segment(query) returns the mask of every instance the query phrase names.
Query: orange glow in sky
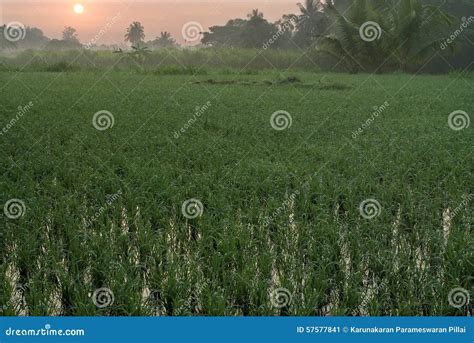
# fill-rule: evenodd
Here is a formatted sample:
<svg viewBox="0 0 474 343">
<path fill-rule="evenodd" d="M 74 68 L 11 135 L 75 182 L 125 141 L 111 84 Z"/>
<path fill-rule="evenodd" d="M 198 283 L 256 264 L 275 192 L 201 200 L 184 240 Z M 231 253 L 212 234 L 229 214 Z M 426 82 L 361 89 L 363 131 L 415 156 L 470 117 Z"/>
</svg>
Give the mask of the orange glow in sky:
<svg viewBox="0 0 474 343">
<path fill-rule="evenodd" d="M 178 42 L 183 43 L 182 29 L 185 24 L 192 21 L 200 23 L 205 32 L 211 26 L 225 24 L 228 20 L 236 18 L 244 18 L 252 9 L 257 8 L 264 13 L 266 19 L 273 22 L 281 18 L 282 14 L 298 13 L 297 0 L 129 0 L 8 0 L 0 0 L 0 19 L 5 23 L 17 20 L 27 26 L 37 27 L 43 30 L 44 34 L 50 38 L 60 38 L 64 26 L 71 26 L 76 29 L 81 42 L 86 43 L 106 28 L 106 33 L 101 35 L 99 44 L 119 44 L 124 43 L 124 34 L 129 24 L 134 21 L 140 21 L 145 28 L 146 40 L 152 40 L 163 31 L 169 31 Z"/>
</svg>

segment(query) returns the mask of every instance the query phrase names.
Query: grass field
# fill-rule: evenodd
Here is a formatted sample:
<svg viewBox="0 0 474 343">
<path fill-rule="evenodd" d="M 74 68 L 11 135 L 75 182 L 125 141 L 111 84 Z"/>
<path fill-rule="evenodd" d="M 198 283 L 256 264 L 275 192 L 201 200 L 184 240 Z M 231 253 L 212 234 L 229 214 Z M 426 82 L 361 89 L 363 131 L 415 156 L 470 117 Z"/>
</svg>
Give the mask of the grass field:
<svg viewBox="0 0 474 343">
<path fill-rule="evenodd" d="M 21 199 L 19 217 L 3 215 L 0 239 L 0 300 L 4 314 L 57 315 L 418 315 L 465 315 L 470 308 L 455 308 L 447 301 L 452 290 L 460 287 L 472 291 L 474 264 L 473 143 L 472 125 L 458 131 L 448 126 L 448 116 L 457 109 L 472 113 L 474 78 L 470 75 L 429 76 L 399 75 L 356 75 L 269 71 L 243 75 L 236 73 L 179 74 L 115 71 L 49 72 L 0 72 L 0 116 L 2 127 L 0 156 L 2 205 L 10 199 Z M 93 115 L 104 110 L 114 124 L 106 130 L 94 121 Z M 271 122 L 272 114 L 277 111 L 292 122 Z M 107 291 L 101 301 L 109 306 L 96 306 L 98 292 Z M 203 206 L 181 208 L 191 198 Z M 376 208 L 359 209 L 369 198 Z"/>
</svg>

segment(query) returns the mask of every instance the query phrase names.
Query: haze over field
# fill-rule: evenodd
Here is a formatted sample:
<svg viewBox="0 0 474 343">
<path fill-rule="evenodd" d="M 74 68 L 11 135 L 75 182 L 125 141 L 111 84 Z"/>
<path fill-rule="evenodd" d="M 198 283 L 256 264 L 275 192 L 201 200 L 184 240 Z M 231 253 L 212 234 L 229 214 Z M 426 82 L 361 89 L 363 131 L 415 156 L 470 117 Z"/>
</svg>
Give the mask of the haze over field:
<svg viewBox="0 0 474 343">
<path fill-rule="evenodd" d="M 277 21 L 283 14 L 297 12 L 297 7 L 294 0 L 236 0 L 147 0 L 131 1 L 109 0 L 67 0 L 63 1 L 41 0 L 0 0 L 0 21 L 6 23 L 13 21 L 19 21 L 29 26 L 40 27 L 46 36 L 59 39 L 65 26 L 72 26 L 77 29 L 81 42 L 88 42 L 115 16 L 119 17 L 108 31 L 101 39 L 101 44 L 112 44 L 122 43 L 125 28 L 133 21 L 140 21 L 146 29 L 147 39 L 153 39 L 162 31 L 169 31 L 178 42 L 183 44 L 184 40 L 181 34 L 181 30 L 184 24 L 191 21 L 198 21 L 206 31 L 211 25 L 224 25 L 229 19 L 245 17 L 251 8 L 257 8 L 264 13 L 266 18 L 270 21 Z M 80 14 L 74 12 L 75 4 L 83 4 L 84 12 Z"/>
</svg>

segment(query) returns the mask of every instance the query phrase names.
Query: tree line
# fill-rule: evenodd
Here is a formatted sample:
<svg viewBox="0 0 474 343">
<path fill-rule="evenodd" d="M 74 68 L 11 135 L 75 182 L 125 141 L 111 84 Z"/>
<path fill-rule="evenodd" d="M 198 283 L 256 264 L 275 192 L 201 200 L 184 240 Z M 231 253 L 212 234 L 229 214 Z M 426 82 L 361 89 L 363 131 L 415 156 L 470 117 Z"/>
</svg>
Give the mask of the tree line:
<svg viewBox="0 0 474 343">
<path fill-rule="evenodd" d="M 215 25 L 201 32 L 200 46 L 220 48 L 283 49 L 293 49 L 310 50 L 323 59 L 344 65 L 346 69 L 353 72 L 362 71 L 385 71 L 397 69 L 407 71 L 414 66 L 423 64 L 432 59 L 435 54 L 443 54 L 455 64 L 469 63 L 467 56 L 474 54 L 474 18 L 470 16 L 462 21 L 461 17 L 474 12 L 474 3 L 469 0 L 307 0 L 302 3 L 297 3 L 298 12 L 294 14 L 285 14 L 277 22 L 269 22 L 261 11 L 254 9 L 244 18 L 231 19 L 224 25 Z M 17 43 L 6 42 L 0 34 L 0 50 L 17 47 L 25 48 L 68 49 L 81 47 L 76 30 L 71 27 L 65 27 L 61 40 L 50 40 L 37 28 L 26 28 L 25 39 Z M 146 49 L 175 48 L 179 46 L 170 33 L 165 31 L 153 39 L 146 41 L 145 29 L 140 22 L 136 21 L 128 26 L 123 41 L 130 43 L 134 49 Z M 447 45 L 445 40 L 461 30 L 462 35 Z M 440 56 L 433 59 L 440 62 Z"/>
</svg>

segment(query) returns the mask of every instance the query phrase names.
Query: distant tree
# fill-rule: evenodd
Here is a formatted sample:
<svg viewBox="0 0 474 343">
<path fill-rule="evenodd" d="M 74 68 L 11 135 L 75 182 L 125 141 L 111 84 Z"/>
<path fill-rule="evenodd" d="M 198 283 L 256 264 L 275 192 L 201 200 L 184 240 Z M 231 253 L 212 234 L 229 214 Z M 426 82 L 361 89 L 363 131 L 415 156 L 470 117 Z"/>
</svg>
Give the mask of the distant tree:
<svg viewBox="0 0 474 343">
<path fill-rule="evenodd" d="M 144 28 L 141 24 L 141 23 L 136 21 L 131 24 L 130 24 L 124 37 L 126 42 L 130 42 L 133 46 L 137 46 L 137 47 L 143 42 L 145 37 Z"/>
<path fill-rule="evenodd" d="M 275 26 L 267 21 L 264 17 L 263 13 L 258 10 L 259 9 L 255 9 L 247 15 L 248 20 L 242 31 L 241 35 L 244 48 L 260 48 L 269 41 L 273 34 L 277 31 Z"/>
<path fill-rule="evenodd" d="M 25 33 L 25 37 L 23 40 L 19 41 L 19 47 L 25 49 L 36 49 L 44 47 L 50 40 L 50 39 L 43 34 L 43 31 L 38 28 L 32 27 L 26 27 Z"/>
<path fill-rule="evenodd" d="M 176 47 L 177 45 L 176 40 L 172 37 L 170 33 L 165 31 L 166 32 L 161 32 L 159 37 L 156 37 L 154 41 L 150 41 L 147 43 L 150 47 L 155 48 L 167 48 Z"/>
<path fill-rule="evenodd" d="M 231 20 L 224 26 L 216 26 L 210 27 L 209 32 L 205 32 L 201 41 L 203 44 L 215 46 L 221 46 L 247 48 L 260 48 L 269 41 L 277 30 L 276 25 L 270 23 L 265 19 L 263 14 L 257 9 L 255 9 L 247 15 L 247 20 L 243 19 L 237 19 Z"/>
<path fill-rule="evenodd" d="M 64 41 L 73 42 L 79 42 L 76 29 L 73 28 L 73 27 L 67 26 L 69 27 L 65 27 L 62 34 L 62 37 Z"/>
<path fill-rule="evenodd" d="M 18 47 L 17 46 L 16 42 L 6 39 L 6 33 L 5 35 L 6 25 L 2 25 L 1 27 L 0 25 L 0 50 L 14 49 Z"/>
<path fill-rule="evenodd" d="M 237 19 L 230 20 L 223 26 L 213 26 L 209 28 L 209 32 L 204 32 L 201 42 L 203 44 L 216 47 L 243 47 L 243 41 L 242 32 L 247 23 L 246 20 L 237 18 Z"/>
</svg>

